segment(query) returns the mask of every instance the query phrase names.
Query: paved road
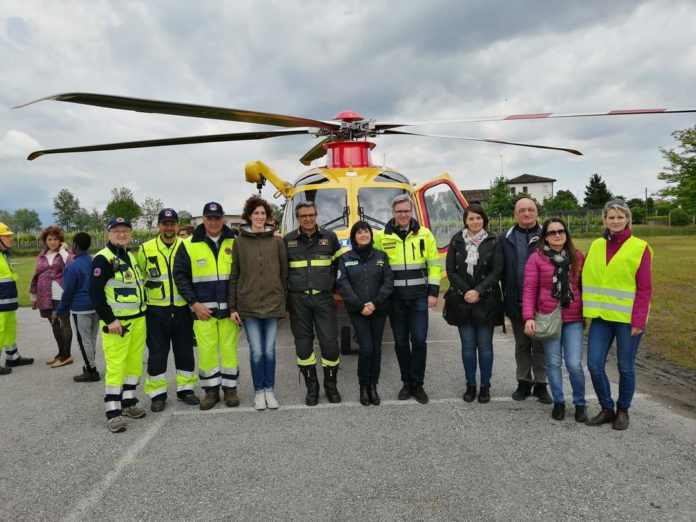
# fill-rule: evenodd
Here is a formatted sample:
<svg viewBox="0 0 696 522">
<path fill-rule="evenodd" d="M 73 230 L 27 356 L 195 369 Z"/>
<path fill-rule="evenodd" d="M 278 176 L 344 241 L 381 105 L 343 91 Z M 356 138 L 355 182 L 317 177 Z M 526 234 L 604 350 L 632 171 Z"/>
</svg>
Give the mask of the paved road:
<svg viewBox="0 0 696 522">
<path fill-rule="evenodd" d="M 54 352 L 48 324 L 28 309 L 18 311 L 20 351 L 37 359 L 37 363 L 0 378 L 0 520 L 349 520 L 696 520 L 696 421 L 675 415 L 644 395 L 637 397 L 628 432 L 551 420 L 550 409 L 534 400 L 515 402 L 509 398 L 514 385 L 514 361 L 511 334 L 496 333 L 492 402 L 486 405 L 462 402 L 463 374 L 456 331 L 432 313 L 426 387 L 432 400 L 429 405 L 394 400 L 400 385 L 392 342 L 385 343 L 380 407 L 362 407 L 357 401 L 356 356 L 344 356 L 338 383 L 345 402 L 308 408 L 303 405 L 304 386 L 299 382 L 288 324 L 281 328 L 278 344 L 277 395 L 282 405 L 279 411 L 254 412 L 245 342 L 240 343 L 242 407 L 230 410 L 222 405 L 206 413 L 172 400 L 165 412 L 130 421 L 127 433 L 111 434 L 106 430 L 103 413 L 103 383 L 76 384 L 70 378 L 80 370 L 78 364 L 54 370 L 43 364 Z M 596 401 L 592 395 L 591 410 L 596 411 Z M 100 353 L 97 366 L 104 369 Z"/>
</svg>

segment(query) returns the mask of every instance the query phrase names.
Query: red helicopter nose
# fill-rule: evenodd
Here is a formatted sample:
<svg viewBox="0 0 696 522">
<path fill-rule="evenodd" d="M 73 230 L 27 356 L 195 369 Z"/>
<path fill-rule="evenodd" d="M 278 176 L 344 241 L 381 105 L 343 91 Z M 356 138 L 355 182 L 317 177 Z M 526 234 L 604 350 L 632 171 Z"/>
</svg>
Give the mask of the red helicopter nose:
<svg viewBox="0 0 696 522">
<path fill-rule="evenodd" d="M 365 119 L 358 113 L 353 111 L 347 110 L 348 111 L 343 111 L 337 114 L 332 120 L 339 121 L 343 121 L 347 122 L 360 121 Z"/>
</svg>

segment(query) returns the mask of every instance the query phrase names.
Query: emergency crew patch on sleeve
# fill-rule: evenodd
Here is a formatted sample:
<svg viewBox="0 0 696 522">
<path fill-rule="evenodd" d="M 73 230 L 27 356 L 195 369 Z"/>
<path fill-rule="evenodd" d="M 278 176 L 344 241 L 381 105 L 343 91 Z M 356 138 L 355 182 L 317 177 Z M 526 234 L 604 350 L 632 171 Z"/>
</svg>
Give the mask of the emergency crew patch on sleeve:
<svg viewBox="0 0 696 522">
<path fill-rule="evenodd" d="M 228 255 L 231 255 L 232 253 L 232 249 L 230 247 L 226 247 L 225 249 L 225 253 Z"/>
<path fill-rule="evenodd" d="M 329 240 L 327 239 L 319 239 L 319 245 L 322 246 L 328 246 L 329 244 Z"/>
<path fill-rule="evenodd" d="M 287 248 L 292 248 L 297 247 L 298 243 L 297 240 L 289 240 L 287 246 L 289 247 Z"/>
<path fill-rule="evenodd" d="M 102 272 L 100 268 L 98 267 L 96 267 L 93 272 L 93 274 L 95 277 L 99 277 L 100 276 Z"/>
</svg>

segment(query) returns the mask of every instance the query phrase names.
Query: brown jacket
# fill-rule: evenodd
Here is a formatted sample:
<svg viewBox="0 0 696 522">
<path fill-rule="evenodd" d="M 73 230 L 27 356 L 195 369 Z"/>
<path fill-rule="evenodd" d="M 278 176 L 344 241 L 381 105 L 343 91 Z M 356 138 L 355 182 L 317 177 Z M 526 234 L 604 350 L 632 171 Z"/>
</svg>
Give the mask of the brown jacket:
<svg viewBox="0 0 696 522">
<path fill-rule="evenodd" d="M 247 317 L 269 318 L 274 317 L 281 318 L 286 316 L 286 295 L 288 266 L 285 246 L 282 238 L 274 235 L 271 227 L 260 233 L 252 233 L 249 226 L 245 225 L 240 228 L 240 235 L 235 239 L 232 251 L 233 262 L 228 287 L 228 299 L 229 313 L 238 312 L 243 320 Z"/>
</svg>

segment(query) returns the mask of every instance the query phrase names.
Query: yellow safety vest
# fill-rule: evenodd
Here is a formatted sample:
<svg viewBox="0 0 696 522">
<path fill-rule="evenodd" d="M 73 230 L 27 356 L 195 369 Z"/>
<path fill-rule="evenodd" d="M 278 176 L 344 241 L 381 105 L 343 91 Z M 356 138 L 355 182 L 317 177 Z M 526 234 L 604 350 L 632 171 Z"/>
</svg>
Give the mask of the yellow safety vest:
<svg viewBox="0 0 696 522">
<path fill-rule="evenodd" d="M 0 312 L 16 310 L 18 307 L 18 300 L 17 287 L 18 275 L 12 268 L 4 252 L 0 252 Z"/>
<path fill-rule="evenodd" d="M 131 266 L 117 256 L 107 247 L 98 252 L 95 257 L 102 255 L 114 269 L 114 276 L 107 281 L 104 290 L 107 303 L 117 318 L 126 318 L 142 314 L 146 308 L 142 274 L 134 256 L 129 251 L 128 254 Z"/>
<path fill-rule="evenodd" d="M 182 242 L 190 257 L 192 282 L 198 301 L 213 311 L 216 317 L 220 318 L 227 315 L 227 295 L 228 283 L 231 272 L 233 239 L 229 238 L 222 240 L 219 246 L 217 259 L 206 241 L 192 241 Z"/>
<path fill-rule="evenodd" d="M 182 244 L 182 240 L 176 238 L 174 243 L 168 247 L 157 237 L 142 244 L 138 252 L 138 264 L 145 277 L 145 290 L 148 305 L 161 306 L 186 306 L 186 302 L 179 294 L 172 276 L 173 261 L 177 251 Z"/>
<path fill-rule="evenodd" d="M 631 236 L 619 249 L 607 265 L 606 258 L 607 241 L 602 238 L 596 240 L 592 243 L 584 263 L 582 274 L 582 284 L 583 316 L 590 318 L 600 318 L 610 321 L 630 324 L 636 290 L 636 274 L 647 246 L 652 258 L 653 252 L 647 242 L 638 238 Z"/>
</svg>

